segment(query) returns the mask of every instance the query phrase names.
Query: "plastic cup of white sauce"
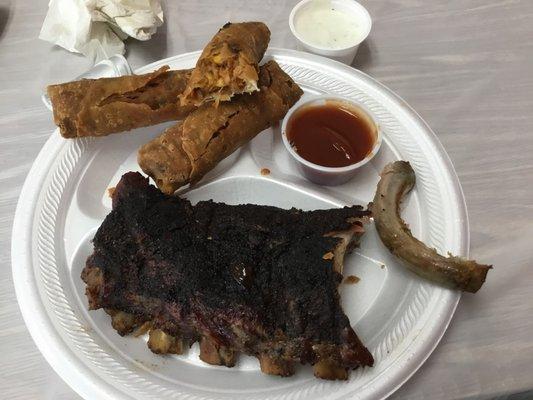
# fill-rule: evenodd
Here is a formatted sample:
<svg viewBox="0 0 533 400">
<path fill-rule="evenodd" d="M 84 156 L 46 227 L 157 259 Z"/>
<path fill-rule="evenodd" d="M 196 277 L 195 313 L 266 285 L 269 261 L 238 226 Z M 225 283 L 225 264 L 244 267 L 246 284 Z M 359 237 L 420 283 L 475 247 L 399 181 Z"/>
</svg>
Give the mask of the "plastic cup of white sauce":
<svg viewBox="0 0 533 400">
<path fill-rule="evenodd" d="M 303 0 L 296 5 L 291 12 L 289 19 L 289 27 L 299 43 L 299 48 L 316 54 L 328 57 L 347 64 L 351 64 L 355 57 L 359 46 L 367 37 L 371 29 L 372 21 L 368 11 L 360 4 L 352 0 Z"/>
</svg>

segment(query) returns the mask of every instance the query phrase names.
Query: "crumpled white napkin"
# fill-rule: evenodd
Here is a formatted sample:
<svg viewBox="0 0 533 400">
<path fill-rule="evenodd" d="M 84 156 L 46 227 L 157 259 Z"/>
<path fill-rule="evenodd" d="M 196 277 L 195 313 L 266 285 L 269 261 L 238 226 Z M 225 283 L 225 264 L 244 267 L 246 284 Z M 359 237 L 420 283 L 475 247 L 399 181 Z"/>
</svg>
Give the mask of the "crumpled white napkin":
<svg viewBox="0 0 533 400">
<path fill-rule="evenodd" d="M 81 53 L 97 62 L 115 54 L 124 54 L 125 50 L 123 40 L 130 36 L 139 40 L 148 40 L 163 23 L 163 15 L 160 0 L 50 0 L 49 9 L 43 24 L 39 37 L 40 39 L 54 43 L 72 52 Z"/>
</svg>

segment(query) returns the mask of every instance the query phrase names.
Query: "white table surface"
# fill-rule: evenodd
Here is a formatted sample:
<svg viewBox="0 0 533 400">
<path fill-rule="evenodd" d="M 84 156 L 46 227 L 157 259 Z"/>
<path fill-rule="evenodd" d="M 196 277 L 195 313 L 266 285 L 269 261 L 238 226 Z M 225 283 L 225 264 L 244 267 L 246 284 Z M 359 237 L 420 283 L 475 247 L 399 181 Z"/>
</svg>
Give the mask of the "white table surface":
<svg viewBox="0 0 533 400">
<path fill-rule="evenodd" d="M 362 47 L 354 65 L 384 83 L 414 107 L 436 132 L 453 161 L 465 193 L 470 219 L 472 256 L 496 265 L 479 294 L 463 296 L 452 322 L 441 343 L 422 368 L 391 398 L 398 399 L 533 399 L 533 0 L 367 0 L 363 2 L 375 20 L 371 36 Z M 44 85 L 70 80 L 90 67 L 91 61 L 36 39 L 48 6 L 45 0 L 0 0 L 0 399 L 80 399 L 52 370 L 33 343 L 22 320 L 16 300 L 11 275 L 10 248 L 12 220 L 21 186 L 34 159 L 54 128 L 50 114 L 39 99 Z M 251 0 L 208 1 L 170 0 L 165 3 L 166 23 L 150 42 L 129 42 L 127 58 L 134 68 L 162 58 L 201 48 L 215 31 L 226 21 L 264 20 L 273 32 L 271 46 L 296 48 L 287 23 L 289 11 L 297 1 Z"/>
</svg>

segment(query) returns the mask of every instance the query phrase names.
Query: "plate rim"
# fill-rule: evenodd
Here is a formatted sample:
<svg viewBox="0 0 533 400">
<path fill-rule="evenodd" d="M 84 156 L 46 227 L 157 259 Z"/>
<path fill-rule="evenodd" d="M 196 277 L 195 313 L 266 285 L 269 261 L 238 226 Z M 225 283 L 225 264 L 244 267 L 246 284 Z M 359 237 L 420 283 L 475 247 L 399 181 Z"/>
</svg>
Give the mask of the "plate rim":
<svg viewBox="0 0 533 400">
<path fill-rule="evenodd" d="M 132 398 L 115 387 L 93 370 L 87 367 L 61 339 L 55 332 L 55 328 L 41 301 L 33 267 L 31 234 L 35 220 L 35 207 L 44 181 L 55 158 L 49 155 L 61 151 L 64 140 L 55 129 L 38 154 L 24 182 L 17 204 L 12 231 L 11 256 L 12 272 L 17 300 L 26 326 L 39 350 L 58 375 L 75 391 L 84 398 Z M 420 115 L 399 96 L 378 81 L 363 72 L 333 60 L 299 51 L 270 47 L 266 55 L 274 56 L 290 56 L 304 59 L 320 65 L 325 64 L 349 74 L 356 73 L 370 84 L 377 86 L 407 114 L 424 126 L 427 138 L 436 150 L 435 154 L 446 167 L 447 186 L 451 186 L 460 217 L 457 223 L 461 223 L 462 239 L 460 246 L 460 254 L 468 257 L 470 238 L 468 216 L 464 194 L 457 175 L 449 156 L 433 131 Z M 373 398 L 380 399 L 388 397 L 407 381 L 423 364 L 433 352 L 447 330 L 461 296 L 460 292 L 453 292 L 445 310 L 448 316 L 441 323 L 441 329 L 429 336 L 433 340 L 426 340 L 417 352 L 413 352 L 411 362 L 415 361 L 408 373 L 404 373 L 393 383 L 389 389 L 376 394 Z M 154 67 L 175 60 L 199 55 L 201 51 L 194 51 L 159 60 L 136 69 L 134 73 L 141 73 Z M 36 308 L 44 312 L 35 313 Z"/>
</svg>

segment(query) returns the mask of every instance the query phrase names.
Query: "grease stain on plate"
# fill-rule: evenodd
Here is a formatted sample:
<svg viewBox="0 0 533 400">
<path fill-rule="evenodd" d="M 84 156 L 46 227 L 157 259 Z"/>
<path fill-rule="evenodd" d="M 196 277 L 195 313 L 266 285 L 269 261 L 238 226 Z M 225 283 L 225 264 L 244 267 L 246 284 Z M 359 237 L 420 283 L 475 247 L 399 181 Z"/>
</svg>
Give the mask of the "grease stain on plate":
<svg viewBox="0 0 533 400">
<path fill-rule="evenodd" d="M 360 278 L 354 275 L 349 275 L 344 278 L 343 283 L 347 284 L 351 284 L 352 285 L 358 283 L 360 280 Z"/>
</svg>

